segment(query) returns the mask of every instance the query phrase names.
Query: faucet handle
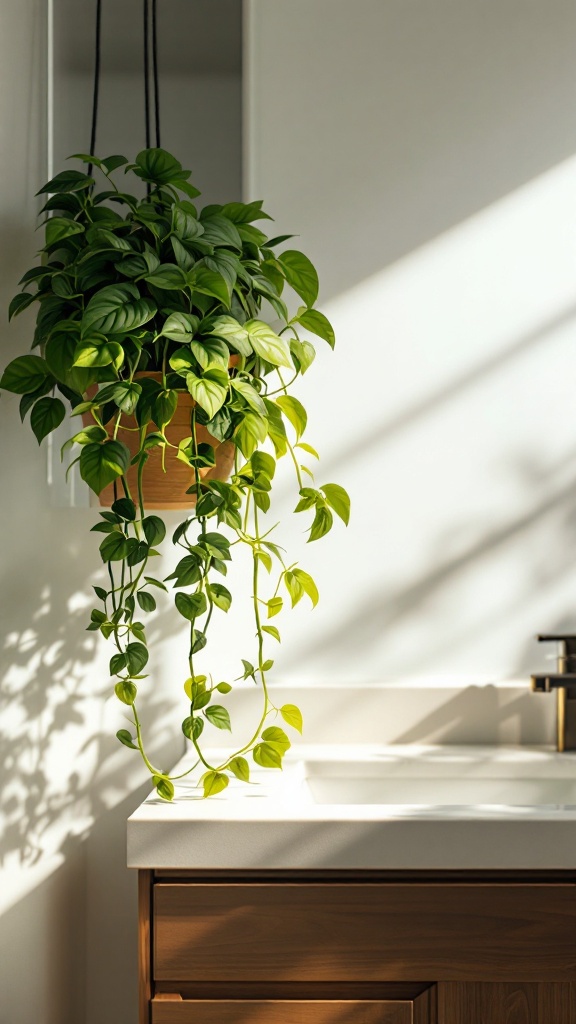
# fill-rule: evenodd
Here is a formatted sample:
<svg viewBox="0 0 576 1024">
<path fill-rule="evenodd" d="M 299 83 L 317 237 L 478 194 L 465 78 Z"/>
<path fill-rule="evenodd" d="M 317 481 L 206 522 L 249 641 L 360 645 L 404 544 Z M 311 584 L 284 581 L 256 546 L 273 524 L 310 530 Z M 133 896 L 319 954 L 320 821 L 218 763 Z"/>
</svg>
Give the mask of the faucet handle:
<svg viewBox="0 0 576 1024">
<path fill-rule="evenodd" d="M 559 642 L 561 646 L 558 657 L 558 673 L 563 674 L 572 672 L 576 666 L 576 634 L 538 634 L 536 639 L 540 642 Z"/>
</svg>

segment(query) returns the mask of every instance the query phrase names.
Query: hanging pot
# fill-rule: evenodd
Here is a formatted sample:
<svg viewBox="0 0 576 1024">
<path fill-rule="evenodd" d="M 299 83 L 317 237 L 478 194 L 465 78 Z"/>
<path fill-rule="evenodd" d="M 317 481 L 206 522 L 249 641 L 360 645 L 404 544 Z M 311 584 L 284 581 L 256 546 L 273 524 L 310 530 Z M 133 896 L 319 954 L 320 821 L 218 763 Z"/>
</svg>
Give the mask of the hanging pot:
<svg viewBox="0 0 576 1024">
<path fill-rule="evenodd" d="M 185 510 L 192 508 L 196 500 L 195 494 L 186 493 L 195 482 L 195 470 L 177 458 L 177 449 L 166 447 L 164 454 L 164 470 L 162 460 L 162 449 L 157 445 L 149 450 L 142 478 L 143 498 L 146 509 Z M 199 470 L 201 479 L 227 480 L 234 465 L 235 445 L 230 441 L 220 442 L 211 435 L 203 425 L 196 424 L 197 442 L 211 444 L 215 450 L 216 466 Z M 164 430 L 167 438 L 174 446 L 191 434 L 191 415 L 195 402 L 187 392 L 178 393 L 178 404 L 172 420 Z M 134 416 L 122 416 L 117 438 L 128 447 L 132 457 L 138 452 L 140 444 L 140 433 Z M 111 483 L 99 494 L 99 504 L 103 507 L 110 507 L 114 500 L 114 487 Z M 136 501 L 137 489 L 137 466 L 130 466 L 127 475 L 128 485 L 132 496 Z M 135 375 L 135 379 L 146 377 L 161 381 L 162 373 L 144 371 Z M 96 394 L 97 389 L 96 385 L 88 390 L 89 399 Z M 158 429 L 150 422 L 145 429 L 147 433 Z M 89 414 L 84 414 L 83 419 L 85 424 L 93 422 Z M 120 489 L 119 496 L 124 496 Z"/>
</svg>

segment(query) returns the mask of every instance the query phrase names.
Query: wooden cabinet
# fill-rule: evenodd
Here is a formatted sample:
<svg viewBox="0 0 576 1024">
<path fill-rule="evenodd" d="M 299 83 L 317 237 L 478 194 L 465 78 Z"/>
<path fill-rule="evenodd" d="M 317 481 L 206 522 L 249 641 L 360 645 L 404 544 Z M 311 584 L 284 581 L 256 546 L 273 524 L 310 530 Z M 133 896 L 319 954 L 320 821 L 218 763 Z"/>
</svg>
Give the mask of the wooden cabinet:
<svg viewBox="0 0 576 1024">
<path fill-rule="evenodd" d="M 576 876 L 440 876 L 297 872 L 227 873 L 217 876 L 164 872 L 140 872 L 140 1024 L 576 1024 Z"/>
</svg>

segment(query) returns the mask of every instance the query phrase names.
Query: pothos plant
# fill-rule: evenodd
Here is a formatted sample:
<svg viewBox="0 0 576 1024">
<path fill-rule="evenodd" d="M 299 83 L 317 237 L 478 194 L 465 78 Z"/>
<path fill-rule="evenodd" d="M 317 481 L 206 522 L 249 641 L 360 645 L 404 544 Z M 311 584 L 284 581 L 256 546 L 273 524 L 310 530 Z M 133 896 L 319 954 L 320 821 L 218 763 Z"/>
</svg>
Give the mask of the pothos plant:
<svg viewBox="0 0 576 1024">
<path fill-rule="evenodd" d="M 293 607 L 306 595 L 315 606 L 319 595 L 312 576 L 288 560 L 272 526 L 265 525 L 277 460 L 286 455 L 292 461 L 299 497 L 294 512 L 311 514 L 309 541 L 323 537 L 332 527 L 334 513 L 348 524 L 349 500 L 344 488 L 332 482 L 316 487 L 311 469 L 300 460 L 319 456 L 302 438 L 308 420 L 304 407 L 289 389 L 314 361 L 314 346 L 301 332 L 313 333 L 334 347 L 334 332 L 327 318 L 315 308 L 319 279 L 310 260 L 295 248 L 277 252 L 292 236 L 269 237 L 253 222 L 272 220 L 258 202 L 206 206 L 199 211 L 192 201 L 200 194 L 179 162 L 163 149 L 146 149 L 131 163 L 121 155 L 103 159 L 81 154 L 76 158 L 98 169 L 105 187 L 98 190 L 93 174 L 66 169 L 42 188 L 45 238 L 40 264 L 27 271 L 8 312 L 11 318 L 36 301 L 39 306 L 31 354 L 16 357 L 4 370 L 0 387 L 20 395 L 21 420 L 28 414 L 38 443 L 59 426 L 67 413 L 85 418 L 63 449 L 74 446 L 81 477 L 97 495 L 113 484 L 114 499 L 92 530 L 104 535 L 99 548 L 110 582 L 93 588 L 102 605 L 92 610 L 88 630 L 98 631 L 116 647 L 109 663 L 118 699 L 130 709 L 132 728 L 117 732 L 120 742 L 140 752 L 161 798 L 173 799 L 175 777 L 151 764 L 143 740 L 136 699 L 149 657 L 144 616 L 156 609 L 156 595 L 172 583 L 176 610 L 189 625 L 188 663 L 182 677 L 188 707 L 181 729 L 193 746 L 204 797 L 224 791 L 231 777 L 250 780 L 249 756 L 259 766 L 279 769 L 291 742 L 278 720 L 301 732 L 302 714 L 294 704 L 275 708 L 267 683 L 273 660 L 264 646 L 282 640 L 274 619 L 288 599 Z M 198 666 L 215 609 L 228 612 L 233 597 L 222 581 L 236 545 L 250 550 L 255 644 L 238 677 L 255 681 L 263 691 L 262 712 L 250 739 L 218 764 L 211 763 L 202 746 L 205 721 L 225 731 L 231 728 L 229 712 L 219 699 L 232 688 Z M 173 572 L 163 581 L 150 574 L 149 563 L 167 534 L 163 519 L 145 509 L 143 481 L 152 448 L 175 448 L 166 434 L 182 394 L 192 395 L 189 434 L 177 444 L 177 457 L 191 470 L 190 511 L 171 537 L 182 554 Z M 203 479 L 203 470 L 214 466 L 216 444 L 232 440 L 236 456 L 230 480 Z M 124 190 L 112 176 L 121 169 L 147 185 L 143 199 Z M 291 315 L 282 295 L 286 282 L 304 303 Z M 135 455 L 122 438 L 128 429 L 138 434 Z M 206 427 L 215 444 L 198 441 L 198 426 Z M 274 327 L 262 317 L 262 303 L 276 318 Z M 136 488 L 130 488 L 129 466 L 136 467 Z M 272 579 L 264 593 L 262 571 Z"/>
</svg>

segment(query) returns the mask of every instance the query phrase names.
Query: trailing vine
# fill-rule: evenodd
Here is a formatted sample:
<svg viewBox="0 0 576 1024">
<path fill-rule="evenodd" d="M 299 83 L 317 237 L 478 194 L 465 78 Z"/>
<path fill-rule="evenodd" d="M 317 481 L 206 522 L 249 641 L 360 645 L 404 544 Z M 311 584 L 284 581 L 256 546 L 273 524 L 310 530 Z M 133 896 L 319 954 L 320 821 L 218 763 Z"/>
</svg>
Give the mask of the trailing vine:
<svg viewBox="0 0 576 1024">
<path fill-rule="evenodd" d="M 83 423 L 62 449 L 73 448 L 81 477 L 97 495 L 113 485 L 114 499 L 91 530 L 103 535 L 99 550 L 108 574 L 108 585 L 93 587 L 100 605 L 92 610 L 88 627 L 115 645 L 109 664 L 117 698 L 130 709 L 133 727 L 116 733 L 121 743 L 139 752 L 162 799 L 173 799 L 175 777 L 154 765 L 147 754 L 137 707 L 149 655 L 144 617 L 155 610 L 158 597 L 172 585 L 176 610 L 189 627 L 188 663 L 184 687 L 188 710 L 181 729 L 194 749 L 194 764 L 206 797 L 224 791 L 232 777 L 248 782 L 251 761 L 265 768 L 280 768 L 291 741 L 279 721 L 300 733 L 303 715 L 295 705 L 274 706 L 267 681 L 274 662 L 267 648 L 282 639 L 274 620 L 287 601 L 293 608 L 305 595 L 315 607 L 319 593 L 311 575 L 287 559 L 276 538 L 276 525 L 264 526 L 278 459 L 286 455 L 293 464 L 299 499 L 294 511 L 311 513 L 310 542 L 330 532 L 335 515 L 348 524 L 350 502 L 344 489 L 334 482 L 316 486 L 309 462 L 319 456 L 303 439 L 308 414 L 289 388 L 310 367 L 316 351 L 304 331 L 334 344 L 334 332 L 327 318 L 315 308 L 319 283 L 312 262 L 298 250 L 275 251 L 292 236 L 267 237 L 253 222 L 270 220 L 259 202 L 207 206 L 199 211 L 192 201 L 199 195 L 179 161 L 159 148 L 143 150 L 132 163 L 120 155 L 101 159 L 80 153 L 77 158 L 97 169 L 107 186 L 98 190 L 95 175 L 65 170 L 41 188 L 46 216 L 42 262 L 25 273 L 9 311 L 10 317 L 39 302 L 33 345 L 40 353 L 16 357 L 4 371 L 0 387 L 20 395 L 21 418 L 28 416 L 38 443 L 63 422 L 67 405 Z M 250 660 L 243 659 L 239 679 L 252 679 L 262 690 L 262 711 L 249 740 L 218 764 L 210 762 L 203 741 L 205 723 L 230 731 L 230 714 L 220 701 L 233 687 L 201 671 L 212 615 L 230 610 L 233 596 L 223 582 L 236 546 L 249 550 L 252 561 L 252 600 L 256 644 Z M 173 572 L 162 580 L 151 574 L 149 564 L 167 535 L 164 520 L 145 508 L 146 465 L 155 447 L 164 459 L 170 450 L 190 469 L 190 512 L 171 537 L 181 554 Z M 174 444 L 166 434 L 182 395 L 191 395 L 190 435 Z M 228 481 L 205 475 L 215 468 L 217 449 L 228 441 L 234 445 L 234 467 Z M 120 168 L 146 183 L 147 194 L 143 199 L 122 190 L 113 176 Z M 291 315 L 283 296 L 286 283 L 305 302 Z M 278 330 L 260 317 L 264 301 L 279 320 Z M 138 436 L 135 455 L 126 442 L 129 431 Z M 214 444 L 199 440 L 200 427 L 207 430 Z"/>
</svg>

